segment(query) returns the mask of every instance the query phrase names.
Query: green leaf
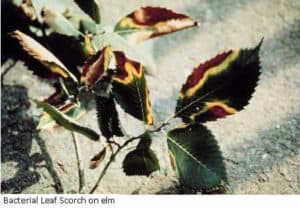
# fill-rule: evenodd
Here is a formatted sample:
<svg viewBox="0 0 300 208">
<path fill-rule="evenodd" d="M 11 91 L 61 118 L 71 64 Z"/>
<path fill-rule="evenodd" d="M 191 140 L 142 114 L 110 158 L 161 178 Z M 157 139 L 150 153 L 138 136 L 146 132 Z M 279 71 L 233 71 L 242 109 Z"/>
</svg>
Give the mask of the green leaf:
<svg viewBox="0 0 300 208">
<path fill-rule="evenodd" d="M 140 63 L 130 59 L 126 57 L 124 53 L 120 51 L 114 51 L 115 56 L 116 60 L 116 72 L 113 78 L 113 93 L 116 100 L 125 111 L 126 112 L 149 125 L 153 125 L 153 117 L 151 104 L 150 99 L 149 90 L 145 78 L 144 72 L 144 68 Z"/>
<path fill-rule="evenodd" d="M 136 10 L 130 14 L 120 20 L 115 27 L 114 31 L 125 37 L 129 42 L 134 43 L 138 43 L 151 38 L 163 35 L 170 33 L 187 28 L 197 26 L 197 22 L 194 21 L 187 16 L 182 14 L 176 13 L 170 10 L 164 8 L 156 7 L 144 7 Z"/>
<path fill-rule="evenodd" d="M 176 111 L 176 116 L 182 118 L 185 123 L 198 122 L 204 122 L 218 119 L 235 113 L 243 109 L 248 103 L 255 89 L 259 77 L 260 71 L 259 51 L 262 41 L 253 49 L 231 50 L 218 55 L 210 60 L 196 67 L 185 83 L 182 88 L 177 102 Z"/>
<path fill-rule="evenodd" d="M 192 125 L 186 126 L 169 131 L 167 140 L 169 149 L 174 157 L 176 164 L 177 172 L 179 177 L 180 183 L 186 187 L 196 190 L 211 189 L 222 184 L 222 182 L 227 180 L 225 166 L 219 147 L 213 136 L 207 128 L 200 124 L 194 124 Z"/>
<path fill-rule="evenodd" d="M 101 21 L 100 11 L 100 7 L 99 3 L 95 0 L 75 0 L 75 1 L 81 9 L 93 19 L 96 23 L 100 23 Z"/>
<path fill-rule="evenodd" d="M 80 119 L 86 112 L 86 110 L 77 104 L 76 103 L 68 102 L 64 102 L 64 103 L 58 106 L 57 109 L 59 111 L 71 119 L 76 120 Z M 57 124 L 53 118 L 47 113 L 44 113 L 42 117 L 40 119 L 39 123 L 37 127 L 38 130 L 49 129 L 53 127 Z M 51 105 L 50 102 L 49 104 Z"/>
<path fill-rule="evenodd" d="M 137 148 L 127 154 L 123 162 L 123 169 L 126 174 L 130 176 L 135 175 L 144 175 L 148 176 L 153 172 L 160 169 L 159 163 L 157 158 L 154 152 L 150 148 L 151 143 L 151 139 L 150 135 L 146 133 L 137 146 Z"/>
<path fill-rule="evenodd" d="M 80 20 L 79 26 L 79 30 L 83 33 L 85 34 L 88 33 L 93 34 L 97 34 L 98 28 L 97 24 L 92 21 L 88 20 Z"/>
<path fill-rule="evenodd" d="M 145 66 L 151 68 L 152 66 L 152 69 L 154 64 L 151 60 L 149 56 L 144 54 L 141 50 L 137 50 L 135 46 L 132 45 L 122 37 L 119 35 L 115 33 L 108 33 L 110 32 L 103 34 L 94 36 L 92 40 L 93 45 L 98 51 L 102 48 L 107 45 L 111 45 L 111 46 L 114 50 L 123 51 L 130 57 L 140 62 Z"/>
<path fill-rule="evenodd" d="M 75 82 L 78 82 L 77 78 L 72 74 L 62 62 L 47 49 L 39 43 L 29 36 L 25 34 L 18 30 L 14 31 L 15 32 L 10 33 L 11 37 L 16 38 L 19 42 L 20 45 L 25 52 L 34 59 L 43 65 L 43 66 L 54 74 L 62 77 L 66 79 L 69 78 Z"/>
<path fill-rule="evenodd" d="M 44 8 L 42 11 L 42 15 L 44 22 L 48 25 L 56 32 L 60 34 L 77 37 L 78 37 L 83 34 L 75 28 L 63 15 L 59 13 L 54 10 L 48 9 L 49 8 Z"/>
<path fill-rule="evenodd" d="M 115 135 L 120 137 L 124 135 L 121 129 L 120 123 L 117 110 L 116 111 L 116 106 L 114 102 L 113 98 L 111 94 L 110 93 L 108 97 L 95 95 L 96 107 L 97 113 L 97 117 L 100 130 L 103 136 L 107 138 L 108 139 L 114 136 Z"/>
<path fill-rule="evenodd" d="M 52 117 L 52 119 L 56 121 L 56 123 L 68 130 L 76 132 L 81 134 L 91 139 L 92 140 L 97 141 L 100 139 L 100 135 L 93 130 L 89 128 L 83 126 L 73 120 L 69 117 L 65 115 L 65 114 L 61 112 L 56 108 L 47 103 L 40 102 L 36 100 L 34 100 L 34 101 L 40 109 L 41 108 L 48 114 Z"/>
</svg>

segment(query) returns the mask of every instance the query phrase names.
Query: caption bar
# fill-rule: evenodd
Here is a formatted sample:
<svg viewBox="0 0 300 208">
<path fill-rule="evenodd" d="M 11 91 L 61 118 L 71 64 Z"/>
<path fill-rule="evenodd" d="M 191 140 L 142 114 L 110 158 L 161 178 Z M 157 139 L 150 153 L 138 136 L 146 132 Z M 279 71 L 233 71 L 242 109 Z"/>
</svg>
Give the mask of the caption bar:
<svg viewBox="0 0 300 208">
<path fill-rule="evenodd" d="M 11 207 L 17 205 L 30 205 L 85 205 L 113 205 L 116 203 L 116 199 L 114 197 L 93 195 L 20 195 L 3 195 L 1 200 L 1 204 L 8 206 L 6 207 Z"/>
<path fill-rule="evenodd" d="M 280 208 L 284 207 L 293 208 L 299 207 L 300 201 L 300 197 L 296 195 L 244 195 L 240 196 L 236 195 L 215 195 L 211 196 L 205 195 L 131 195 L 101 194 L 90 195 L 86 194 L 78 195 L 80 194 L 64 194 L 60 195 L 56 194 L 42 195 L 34 194 L 26 195 L 22 194 L 20 195 L 9 194 L 5 195 L 0 195 L 0 208 L 12 208 L 10 207 L 18 208 L 48 208 L 53 207 L 57 208 L 72 207 L 80 208 L 81 207 L 88 208 L 92 207 L 103 208 L 143 208 L 164 207 L 183 208 L 181 207 L 197 208 L 206 206 L 212 208 L 239 208 L 241 207 L 246 208 L 261 207 Z"/>
</svg>

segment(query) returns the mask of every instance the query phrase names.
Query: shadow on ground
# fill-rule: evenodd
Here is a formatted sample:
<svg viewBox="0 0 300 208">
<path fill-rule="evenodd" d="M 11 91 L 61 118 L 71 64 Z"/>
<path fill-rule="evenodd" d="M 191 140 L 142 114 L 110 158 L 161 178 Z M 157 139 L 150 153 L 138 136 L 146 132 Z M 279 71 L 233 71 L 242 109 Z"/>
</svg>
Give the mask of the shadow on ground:
<svg viewBox="0 0 300 208">
<path fill-rule="evenodd" d="M 12 177 L 8 179 L 3 179 L 1 182 L 1 193 L 20 193 L 25 189 L 39 182 L 41 177 L 36 168 L 46 168 L 51 176 L 54 184 L 53 187 L 57 193 L 62 193 L 63 189 L 59 178 L 53 167 L 52 161 L 48 153 L 47 149 L 43 140 L 38 136 L 38 132 L 36 131 L 37 121 L 33 116 L 29 116 L 27 112 L 30 106 L 27 90 L 24 86 L 15 86 L 3 85 L 1 91 L 1 136 L 1 163 L 7 166 L 13 166 L 17 170 L 14 174 L 10 173 Z M 31 155 L 31 148 L 34 140 L 38 145 L 40 149 L 40 153 L 35 153 Z"/>
</svg>

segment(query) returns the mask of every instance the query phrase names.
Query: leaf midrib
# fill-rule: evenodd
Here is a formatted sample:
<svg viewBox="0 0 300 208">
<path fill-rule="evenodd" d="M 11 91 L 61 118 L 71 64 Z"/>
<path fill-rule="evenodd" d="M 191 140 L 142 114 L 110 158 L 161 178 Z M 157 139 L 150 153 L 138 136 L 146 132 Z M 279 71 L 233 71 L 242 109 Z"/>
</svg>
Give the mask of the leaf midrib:
<svg viewBox="0 0 300 208">
<path fill-rule="evenodd" d="M 198 102 L 202 101 L 203 100 L 208 96 L 211 95 L 220 88 L 227 84 L 224 80 L 224 82 L 222 84 L 213 89 L 202 96 L 194 100 L 180 109 L 176 112 L 174 117 L 175 117 L 182 113 L 188 109 L 193 105 Z"/>
<path fill-rule="evenodd" d="M 192 154 L 180 144 L 173 139 L 169 136 L 167 136 L 167 139 L 177 146 L 178 146 L 178 148 L 182 150 L 185 153 L 192 159 L 197 163 L 208 170 L 209 172 L 213 174 L 216 178 L 221 179 L 220 177 L 204 164 L 200 161 Z"/>
<path fill-rule="evenodd" d="M 231 78 L 226 81 L 225 79 L 219 86 L 218 86 L 209 91 L 200 97 L 196 99 L 190 103 L 184 106 L 176 112 L 174 117 L 178 116 L 178 115 L 183 113 L 188 109 L 194 104 L 198 102 L 200 102 L 206 98 L 208 96 L 213 95 L 213 93 L 223 87 L 231 82 L 234 78 L 232 76 Z M 230 66 L 236 61 L 238 60 L 236 60 L 232 62 L 231 61 Z M 251 54 L 252 57 L 254 53 L 253 51 L 253 54 Z M 177 100 L 177 104 L 178 106 L 178 102 Z M 248 61 L 250 59 L 249 57 Z M 242 110 L 244 108 L 243 106 Z"/>
<path fill-rule="evenodd" d="M 145 123 L 147 123 L 147 121 L 145 117 L 145 112 L 143 106 L 142 97 L 141 99 L 141 94 L 138 83 L 137 82 L 136 77 L 133 75 L 135 85 L 137 90 L 138 98 L 139 100 L 142 113 L 142 118 Z"/>
</svg>

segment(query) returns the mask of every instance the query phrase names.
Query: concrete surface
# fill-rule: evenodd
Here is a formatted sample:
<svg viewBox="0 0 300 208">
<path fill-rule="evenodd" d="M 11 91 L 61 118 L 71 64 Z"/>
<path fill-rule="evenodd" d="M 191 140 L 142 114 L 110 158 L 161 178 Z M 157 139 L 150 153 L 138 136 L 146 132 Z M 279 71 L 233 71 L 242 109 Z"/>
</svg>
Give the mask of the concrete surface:
<svg viewBox="0 0 300 208">
<path fill-rule="evenodd" d="M 103 23 L 114 24 L 120 17 L 129 13 L 139 6 L 154 5 L 165 7 L 187 14 L 202 24 L 199 28 L 187 30 L 147 42 L 138 48 L 149 51 L 156 65 L 153 69 L 157 74 L 148 78 L 155 115 L 155 120 L 159 122 L 172 113 L 175 106 L 178 91 L 193 67 L 205 60 L 226 49 L 235 48 L 254 47 L 263 36 L 264 42 L 261 49 L 262 74 L 257 88 L 250 103 L 245 110 L 233 116 L 215 123 L 206 124 L 215 135 L 225 156 L 230 187 L 230 193 L 239 194 L 275 194 L 300 193 L 300 84 L 300 0 L 213 0 L 172 0 L 160 1 L 156 0 L 126 1 L 112 0 L 108 2 L 102 0 L 103 12 Z M 35 132 L 35 128 L 40 111 L 27 98 L 43 98 L 50 94 L 53 89 L 46 83 L 31 75 L 19 61 L 16 66 L 6 75 L 2 89 L 1 106 L 2 136 L 1 185 L 3 193 L 53 193 L 57 192 L 74 193 L 78 186 L 74 149 L 70 134 L 59 128 L 52 131 Z M 126 177 L 120 170 L 123 153 L 112 166 L 96 193 L 180 193 L 174 174 L 169 168 L 164 135 L 158 134 L 153 145 L 161 161 L 162 170 L 151 177 Z M 87 191 L 91 188 L 101 169 L 91 170 L 87 169 L 89 159 L 100 149 L 99 145 L 82 138 L 83 160 L 86 170 Z M 139 132 L 138 123 L 127 116 L 122 116 L 123 123 L 128 132 L 134 134 Z M 97 129 L 95 110 L 91 112 L 80 122 Z"/>
</svg>

